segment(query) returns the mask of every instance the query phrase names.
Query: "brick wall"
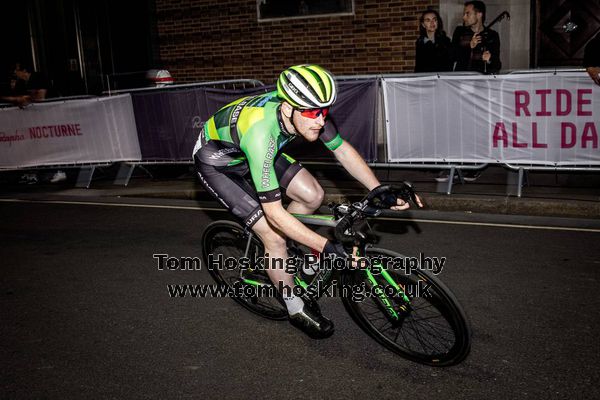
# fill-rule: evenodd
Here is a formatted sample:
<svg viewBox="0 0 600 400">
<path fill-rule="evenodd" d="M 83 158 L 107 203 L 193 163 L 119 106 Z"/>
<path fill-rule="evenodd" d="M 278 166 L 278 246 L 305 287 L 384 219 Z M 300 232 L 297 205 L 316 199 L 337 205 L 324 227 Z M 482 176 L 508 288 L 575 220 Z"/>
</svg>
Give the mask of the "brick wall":
<svg viewBox="0 0 600 400">
<path fill-rule="evenodd" d="M 355 15 L 265 22 L 257 22 L 256 0 L 222 0 L 218 1 L 200 0 L 156 0 L 158 30 L 160 43 L 160 55 L 163 63 L 179 83 L 195 81 L 246 78 L 259 79 L 268 84 L 273 83 L 281 70 L 290 65 L 304 63 L 314 63 L 322 65 L 334 73 L 347 75 L 410 72 L 414 66 L 414 43 L 417 37 L 419 12 L 430 6 L 439 8 L 439 1 L 415 0 L 400 1 L 388 0 L 355 0 Z"/>
</svg>

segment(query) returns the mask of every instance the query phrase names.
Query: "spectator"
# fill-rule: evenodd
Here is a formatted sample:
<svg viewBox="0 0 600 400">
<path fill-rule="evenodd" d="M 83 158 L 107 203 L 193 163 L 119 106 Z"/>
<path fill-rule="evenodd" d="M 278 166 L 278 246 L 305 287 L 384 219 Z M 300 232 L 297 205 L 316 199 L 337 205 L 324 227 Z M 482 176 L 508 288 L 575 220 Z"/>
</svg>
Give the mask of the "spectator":
<svg viewBox="0 0 600 400">
<path fill-rule="evenodd" d="M 496 73 L 501 69 L 500 52 L 500 41 L 498 33 L 491 29 L 484 29 L 484 24 L 486 16 L 486 5 L 481 1 L 468 1 L 464 4 L 463 25 L 455 29 L 452 40 L 456 62 L 454 71 L 478 71 L 484 73 Z"/>
<path fill-rule="evenodd" d="M 13 75 L 11 76 L 10 91 L 8 95 L 2 97 L 1 99 L 23 108 L 33 102 L 45 100 L 47 95 L 49 86 L 48 80 L 39 73 L 34 71 L 27 65 L 21 62 L 14 63 Z M 28 173 L 21 176 L 21 182 L 32 184 L 39 182 L 38 173 Z M 50 182 L 54 183 L 66 180 L 66 173 L 58 169 L 49 179 Z"/>
<path fill-rule="evenodd" d="M 586 45 L 584 52 L 584 62 L 583 64 L 587 72 L 593 81 L 598 85 L 600 85 L 600 32 Z"/>
<path fill-rule="evenodd" d="M 419 22 L 419 37 L 416 42 L 416 49 L 415 72 L 428 72 L 451 71 L 453 66 L 452 53 L 452 48 L 450 40 L 443 29 L 443 22 L 438 12 L 430 9 L 423 12 L 420 17 Z"/>
<path fill-rule="evenodd" d="M 498 33 L 490 29 L 485 29 L 484 24 L 486 16 L 486 5 L 481 1 L 468 1 L 464 3 L 463 22 L 463 26 L 457 26 L 454 32 L 452 41 L 454 57 L 456 62 L 454 71 L 477 71 L 483 73 L 495 73 L 499 71 L 501 67 L 500 54 L 500 41 Z M 468 182 L 475 181 L 480 175 L 480 171 L 466 170 L 462 173 L 463 179 Z M 442 171 L 436 179 L 439 182 L 447 182 L 450 178 L 447 172 Z"/>
<path fill-rule="evenodd" d="M 30 67 L 23 63 L 18 62 L 14 64 L 13 76 L 11 78 L 11 92 L 7 95 L 2 97 L 2 100 L 9 102 L 22 108 L 26 106 L 32 102 L 44 100 L 46 98 L 49 85 L 46 79 L 40 74 L 32 70 Z"/>
</svg>

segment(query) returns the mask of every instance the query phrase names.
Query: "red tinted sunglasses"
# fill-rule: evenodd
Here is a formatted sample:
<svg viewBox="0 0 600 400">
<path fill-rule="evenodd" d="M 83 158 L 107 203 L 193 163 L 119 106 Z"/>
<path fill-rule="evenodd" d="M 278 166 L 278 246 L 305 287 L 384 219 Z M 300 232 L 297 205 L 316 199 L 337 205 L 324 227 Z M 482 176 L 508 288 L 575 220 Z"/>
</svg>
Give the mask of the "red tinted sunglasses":
<svg viewBox="0 0 600 400">
<path fill-rule="evenodd" d="M 307 109 L 301 109 L 297 110 L 301 113 L 301 115 L 308 118 L 315 119 L 322 115 L 324 119 L 325 118 L 329 112 L 329 108 L 327 107 L 328 108 Z"/>
</svg>

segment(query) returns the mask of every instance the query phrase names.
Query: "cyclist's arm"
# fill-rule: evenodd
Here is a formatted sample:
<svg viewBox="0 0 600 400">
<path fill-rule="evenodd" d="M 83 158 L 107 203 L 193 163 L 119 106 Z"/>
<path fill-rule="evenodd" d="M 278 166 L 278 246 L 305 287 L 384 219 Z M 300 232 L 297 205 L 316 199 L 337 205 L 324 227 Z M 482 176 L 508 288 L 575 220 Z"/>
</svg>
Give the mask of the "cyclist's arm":
<svg viewBox="0 0 600 400">
<path fill-rule="evenodd" d="M 371 190 L 380 185 L 379 181 L 364 160 L 351 144 L 344 140 L 342 144 L 333 151 L 336 158 L 349 173 L 369 190 Z"/>
<path fill-rule="evenodd" d="M 251 175 L 266 218 L 270 225 L 282 232 L 288 237 L 321 252 L 327 239 L 312 231 L 286 211 L 282 205 L 280 187 L 275 173 L 274 162 L 278 150 L 275 137 L 268 128 L 258 125 L 245 135 L 241 142 L 241 147 L 247 157 Z"/>
<path fill-rule="evenodd" d="M 380 185 L 380 183 L 371 169 L 350 143 L 343 141 L 342 144 L 333 151 L 336 158 L 349 173 L 370 191 Z M 399 198 L 398 197 L 396 206 L 389 207 L 393 210 L 404 210 L 410 208 L 410 204 Z M 420 198 L 417 194 L 416 198 L 416 202 L 419 207 L 423 206 Z"/>
<path fill-rule="evenodd" d="M 280 200 L 272 202 L 261 203 L 265 215 L 270 225 L 282 232 L 291 239 L 318 251 L 323 251 L 327 239 L 311 230 L 285 210 Z"/>
</svg>

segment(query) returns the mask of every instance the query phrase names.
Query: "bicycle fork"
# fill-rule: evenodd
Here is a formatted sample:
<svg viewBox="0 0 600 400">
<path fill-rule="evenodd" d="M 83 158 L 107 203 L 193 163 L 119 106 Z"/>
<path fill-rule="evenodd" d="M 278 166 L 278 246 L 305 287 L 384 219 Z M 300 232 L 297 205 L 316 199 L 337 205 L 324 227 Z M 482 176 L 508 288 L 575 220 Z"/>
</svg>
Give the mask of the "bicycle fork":
<svg viewBox="0 0 600 400">
<path fill-rule="evenodd" d="M 389 320 L 393 323 L 401 323 L 410 311 L 410 300 L 404 290 L 380 264 L 374 263 L 371 267 L 364 270 L 366 281 L 372 291 L 375 295 L 374 299 L 384 310 Z M 400 299 L 403 303 L 394 308 L 394 302 L 392 298 L 389 294 L 389 288 L 393 288 L 391 295 Z M 381 285 L 375 277 L 376 273 L 380 275 L 385 279 L 387 285 Z"/>
</svg>

